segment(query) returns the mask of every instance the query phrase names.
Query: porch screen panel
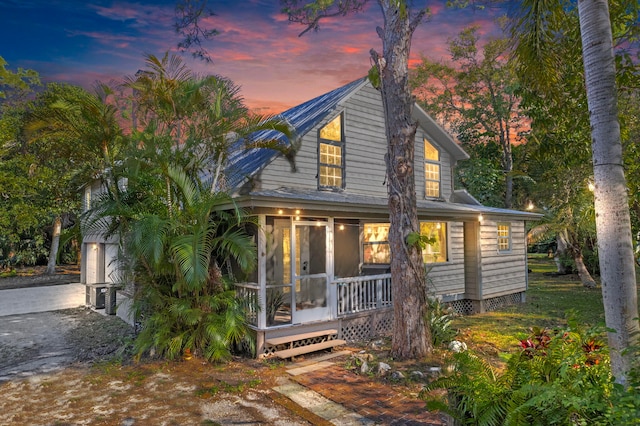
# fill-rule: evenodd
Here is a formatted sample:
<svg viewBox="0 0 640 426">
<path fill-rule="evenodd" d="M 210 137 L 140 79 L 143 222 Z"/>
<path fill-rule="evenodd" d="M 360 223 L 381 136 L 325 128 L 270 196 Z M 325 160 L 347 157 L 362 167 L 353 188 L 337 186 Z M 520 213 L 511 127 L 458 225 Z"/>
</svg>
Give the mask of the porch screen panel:
<svg viewBox="0 0 640 426">
<path fill-rule="evenodd" d="M 301 310 L 327 306 L 326 251 L 326 226 L 296 226 L 296 273 L 297 277 L 295 285 L 296 297 L 296 310 Z"/>
<path fill-rule="evenodd" d="M 267 326 L 281 325 L 291 323 L 292 299 L 291 254 L 291 220 L 267 217 L 266 223 L 265 236 L 267 240 L 266 281 L 266 299 L 264 307 L 267 318 Z"/>
</svg>

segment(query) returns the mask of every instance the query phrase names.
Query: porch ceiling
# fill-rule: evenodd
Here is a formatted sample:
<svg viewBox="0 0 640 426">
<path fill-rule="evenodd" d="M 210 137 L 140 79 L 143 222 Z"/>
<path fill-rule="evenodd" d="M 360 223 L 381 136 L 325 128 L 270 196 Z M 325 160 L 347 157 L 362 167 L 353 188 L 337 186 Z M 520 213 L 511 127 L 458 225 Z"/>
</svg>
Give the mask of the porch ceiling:
<svg viewBox="0 0 640 426">
<path fill-rule="evenodd" d="M 387 198 L 369 196 L 349 193 L 345 191 L 341 192 L 310 190 L 291 188 L 278 188 L 280 189 L 255 192 L 235 198 L 236 205 L 243 208 L 249 208 L 262 212 L 284 208 L 297 208 L 305 210 L 305 215 L 311 212 L 324 213 L 328 215 L 349 217 L 388 216 L 388 202 Z M 538 220 L 542 215 L 533 213 L 475 205 L 425 200 L 418 200 L 417 204 L 419 217 L 447 220 L 477 220 L 479 214 L 488 217 L 512 218 L 522 220 Z"/>
</svg>

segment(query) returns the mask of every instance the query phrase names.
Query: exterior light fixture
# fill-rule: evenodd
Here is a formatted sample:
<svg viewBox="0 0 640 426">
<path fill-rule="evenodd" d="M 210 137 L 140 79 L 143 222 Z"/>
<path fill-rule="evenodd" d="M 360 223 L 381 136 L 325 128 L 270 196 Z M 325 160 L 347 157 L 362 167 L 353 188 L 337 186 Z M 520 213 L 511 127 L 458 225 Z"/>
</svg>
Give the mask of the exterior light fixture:
<svg viewBox="0 0 640 426">
<path fill-rule="evenodd" d="M 591 181 L 589 181 L 587 186 L 588 186 L 589 191 L 594 192 L 595 188 L 595 184 Z"/>
<path fill-rule="evenodd" d="M 278 212 L 279 215 L 282 215 L 283 214 L 283 210 L 281 209 L 279 209 Z"/>
<path fill-rule="evenodd" d="M 534 209 L 534 205 L 532 201 L 529 201 L 529 202 L 526 208 L 528 210 L 532 210 Z"/>
<path fill-rule="evenodd" d="M 478 221 L 481 222 L 483 221 L 483 216 L 484 215 L 480 214 L 478 216 Z"/>
<path fill-rule="evenodd" d="M 339 230 L 344 230 L 345 228 L 344 224 L 340 224 L 339 226 Z"/>
<path fill-rule="evenodd" d="M 300 214 L 300 210 L 298 209 L 296 209 L 295 214 L 298 215 Z"/>
</svg>

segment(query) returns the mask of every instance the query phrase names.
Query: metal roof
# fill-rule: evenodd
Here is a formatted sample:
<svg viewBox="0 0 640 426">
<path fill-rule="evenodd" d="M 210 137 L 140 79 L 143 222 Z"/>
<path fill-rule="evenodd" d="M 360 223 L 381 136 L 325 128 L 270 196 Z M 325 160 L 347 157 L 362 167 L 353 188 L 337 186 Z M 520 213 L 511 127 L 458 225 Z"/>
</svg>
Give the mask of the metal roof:
<svg viewBox="0 0 640 426">
<path fill-rule="evenodd" d="M 287 188 L 283 187 L 275 190 L 256 191 L 244 196 L 237 197 L 235 201 L 239 207 L 254 208 L 269 208 L 278 209 L 284 207 L 290 207 L 318 211 L 330 212 L 334 215 L 341 213 L 364 213 L 372 215 L 388 214 L 388 199 L 384 197 L 378 197 L 344 192 L 324 191 L 307 189 Z M 507 217 L 523 220 L 537 220 L 542 216 L 535 213 L 476 205 L 428 200 L 417 200 L 418 215 L 422 217 L 428 217 L 454 219 L 477 219 L 479 215 Z"/>
</svg>

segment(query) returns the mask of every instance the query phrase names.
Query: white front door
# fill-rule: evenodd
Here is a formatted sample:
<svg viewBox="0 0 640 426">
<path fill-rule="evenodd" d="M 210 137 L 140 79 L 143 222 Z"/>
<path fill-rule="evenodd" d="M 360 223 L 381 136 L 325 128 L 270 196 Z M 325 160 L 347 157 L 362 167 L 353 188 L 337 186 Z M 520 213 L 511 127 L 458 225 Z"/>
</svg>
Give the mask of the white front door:
<svg viewBox="0 0 640 426">
<path fill-rule="evenodd" d="M 292 269 L 294 296 L 293 323 L 300 323 L 330 319 L 331 313 L 331 308 L 329 300 L 329 275 L 330 263 L 329 258 L 331 242 L 330 240 L 331 234 L 328 222 L 293 222 L 294 239 L 292 237 Z"/>
</svg>

